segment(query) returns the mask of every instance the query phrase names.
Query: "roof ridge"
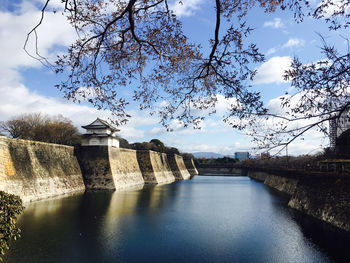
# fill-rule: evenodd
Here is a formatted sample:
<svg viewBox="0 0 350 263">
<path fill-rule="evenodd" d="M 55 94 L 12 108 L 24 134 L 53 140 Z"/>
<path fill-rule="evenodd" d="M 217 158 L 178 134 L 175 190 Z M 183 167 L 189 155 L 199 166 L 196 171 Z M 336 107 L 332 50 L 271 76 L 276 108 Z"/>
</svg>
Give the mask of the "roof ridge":
<svg viewBox="0 0 350 263">
<path fill-rule="evenodd" d="M 120 131 L 120 130 L 116 128 L 106 121 L 98 117 L 97 116 L 96 120 L 95 120 L 91 123 L 87 125 L 83 126 L 80 126 L 85 129 L 86 129 L 95 122 L 98 121 L 100 122 L 109 128 L 114 131 Z"/>
</svg>

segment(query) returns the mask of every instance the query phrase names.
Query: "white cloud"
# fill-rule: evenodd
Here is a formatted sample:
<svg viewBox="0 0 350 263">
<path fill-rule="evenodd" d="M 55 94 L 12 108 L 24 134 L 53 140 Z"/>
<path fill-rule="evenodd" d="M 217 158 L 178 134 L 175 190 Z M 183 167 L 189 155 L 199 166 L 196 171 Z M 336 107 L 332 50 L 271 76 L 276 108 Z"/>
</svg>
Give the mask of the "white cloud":
<svg viewBox="0 0 350 263">
<path fill-rule="evenodd" d="M 4 11 L 0 11 L 0 38 L 7 40 L 0 42 L 0 111 L 0 116 L 1 120 L 6 120 L 15 115 L 26 113 L 40 112 L 53 115 L 61 113 L 70 118 L 75 120 L 78 125 L 86 124 L 85 116 L 94 115 L 98 114 L 96 110 L 83 105 L 73 104 L 62 99 L 44 96 L 31 91 L 22 83 L 22 78 L 18 70 L 24 67 L 40 67 L 41 65 L 38 61 L 28 56 L 23 49 L 23 45 L 27 34 L 40 19 L 40 11 L 32 3 L 24 1 L 19 5 L 15 12 L 12 13 Z M 38 30 L 39 41 L 40 41 L 39 49 L 42 55 L 47 56 L 55 53 L 52 47 L 67 46 L 74 38 L 74 34 L 66 20 L 62 15 L 55 15 L 51 13 L 46 13 L 46 22 L 42 24 Z M 29 42 L 28 50 L 34 51 L 34 42 Z"/>
<path fill-rule="evenodd" d="M 323 14 L 325 18 L 330 18 L 333 14 L 337 14 L 341 9 L 341 8 L 344 4 L 344 1 L 342 0 L 333 0 L 331 1 L 327 0 L 323 0 L 318 4 L 318 8 L 323 4 L 321 3 L 326 3 L 327 5 L 327 7 L 323 9 Z M 348 3 L 346 6 L 345 4 L 345 14 L 348 14 L 349 12 L 350 7 Z"/>
<path fill-rule="evenodd" d="M 284 25 L 280 18 L 274 18 L 274 20 L 272 21 L 268 21 L 264 22 L 264 27 L 271 27 L 276 29 L 281 28 L 285 27 L 284 26 Z"/>
<path fill-rule="evenodd" d="M 217 103 L 215 107 L 216 111 L 217 114 L 222 116 L 224 114 L 230 109 L 234 107 L 238 107 L 239 105 L 238 100 L 235 98 L 226 98 L 222 95 L 221 94 L 217 94 Z"/>
<path fill-rule="evenodd" d="M 19 66 L 34 66 L 39 67 L 40 63 L 27 55 L 23 49 L 23 47 L 27 33 L 38 23 L 41 13 L 34 6 L 29 3 L 23 3 L 21 10 L 22 9 L 26 9 L 18 13 L 0 12 L 0 38 L 7 41 L 0 41 L 0 67 L 15 68 Z M 55 46 L 66 46 L 71 43 L 75 38 L 75 34 L 72 28 L 63 16 L 59 13 L 55 14 L 49 12 L 45 16 L 45 22 L 37 29 L 39 43 L 38 47 L 41 55 L 49 57 L 56 55 L 51 49 Z M 29 41 L 27 50 L 34 54 L 35 54 L 35 43 L 33 34 Z M 27 8 L 22 8 L 24 4 Z"/>
<path fill-rule="evenodd" d="M 290 38 L 287 42 L 282 45 L 277 46 L 279 47 L 274 47 L 267 50 L 265 54 L 267 56 L 271 55 L 284 48 L 286 48 L 299 47 L 304 46 L 305 42 L 303 39 L 295 38 Z"/>
<path fill-rule="evenodd" d="M 186 152 L 213 152 L 225 155 L 234 155 L 234 152 L 241 151 L 248 151 L 251 153 L 253 153 L 252 147 L 250 143 L 246 143 L 232 142 L 232 144 L 224 144 L 226 145 L 218 144 L 214 144 L 214 145 L 202 143 L 188 143 L 184 144 L 183 142 L 177 140 L 176 144 L 181 145 L 181 149 Z"/>
<path fill-rule="evenodd" d="M 200 5 L 205 1 L 203 0 L 186 0 L 182 1 L 176 0 L 171 4 L 170 4 L 169 8 L 173 10 L 178 17 L 180 17 L 191 16 L 195 14 L 198 9 L 199 11 Z"/>
<path fill-rule="evenodd" d="M 4 11 L 0 11 L 0 38 L 7 40 L 0 42 L 0 85 L 0 120 L 6 120 L 16 115 L 28 113 L 40 112 L 44 114 L 53 115 L 62 114 L 72 120 L 75 125 L 79 127 L 93 121 L 97 117 L 105 119 L 111 118 L 111 114 L 106 111 L 99 111 L 94 108 L 81 104 L 75 104 L 64 99 L 52 97 L 44 96 L 28 89 L 22 82 L 22 77 L 18 70 L 24 68 L 30 68 L 34 67 L 39 68 L 42 66 L 37 60 L 31 58 L 24 52 L 23 47 L 26 35 L 39 20 L 40 16 L 40 11 L 30 2 L 23 1 L 18 7 L 14 13 Z M 63 16 L 57 14 L 47 13 L 45 16 L 45 22 L 38 28 L 39 44 L 40 53 L 44 56 L 48 56 L 55 53 L 58 47 L 64 47 L 74 41 L 75 34 Z M 151 125 L 157 123 L 154 117 L 149 117 L 148 113 L 140 113 L 133 111 L 127 112 L 134 117 L 129 122 L 120 128 L 123 136 L 128 139 L 142 137 L 145 133 L 136 127 L 145 125 Z M 79 90 L 80 94 L 84 94 L 89 98 L 94 97 L 99 91 L 95 89 L 86 87 Z M 29 42 L 28 50 L 34 51 L 34 42 Z M 59 0 L 56 0 L 55 5 L 50 7 L 59 7 Z"/>
<path fill-rule="evenodd" d="M 106 115 L 106 113 L 100 112 L 92 108 L 83 105 L 73 104 L 61 99 L 43 96 L 34 92 L 29 91 L 23 84 L 14 82 L 10 83 L 10 85 L 7 85 L 0 79 L 0 91 L 1 95 L 0 100 L 0 119 L 5 120 L 10 118 L 15 115 L 26 113 L 40 112 L 51 115 L 56 115 L 62 113 L 67 117 L 74 119 L 77 125 L 81 125 L 86 124 L 88 117 L 99 115 Z"/>
<path fill-rule="evenodd" d="M 262 138 L 267 134 L 274 134 L 276 141 L 281 138 L 281 141 L 285 142 L 293 138 L 291 133 L 285 133 L 281 132 L 283 127 L 284 131 L 290 131 L 296 129 L 301 129 L 302 127 L 306 127 L 320 120 L 321 119 L 315 118 L 309 119 L 303 118 L 303 114 L 298 115 L 296 119 L 289 114 L 290 109 L 296 107 L 300 101 L 303 93 L 301 92 L 291 96 L 292 95 L 287 95 L 271 99 L 267 104 L 267 108 L 270 114 L 288 118 L 295 120 L 291 121 L 276 117 L 272 117 L 267 120 L 263 119 L 257 125 L 259 134 L 256 136 Z M 321 149 L 321 146 L 324 147 L 328 146 L 329 141 L 325 134 L 319 131 L 317 127 L 313 127 L 295 140 L 288 146 L 288 150 L 291 155 L 298 155 L 302 154 L 315 153 Z M 281 102 L 281 98 L 287 96 L 290 100 L 290 107 L 282 107 Z M 273 154 L 282 148 L 277 148 L 272 151 Z M 248 130 L 248 133 L 257 135 L 256 133 Z"/>
<path fill-rule="evenodd" d="M 267 56 L 268 56 L 277 52 L 277 49 L 275 48 L 270 48 L 270 50 L 269 48 L 265 54 Z"/>
<path fill-rule="evenodd" d="M 260 66 L 257 70 L 258 70 L 258 72 L 255 78 L 254 83 L 255 84 L 279 83 L 281 83 L 285 82 L 283 79 L 283 75 L 285 70 L 286 70 L 290 67 L 292 59 L 288 56 L 282 56 L 284 57 L 277 56 L 271 58 Z"/>
<path fill-rule="evenodd" d="M 290 39 L 281 47 L 285 48 L 296 47 L 303 46 L 305 42 L 304 40 L 296 38 L 292 38 Z"/>
</svg>

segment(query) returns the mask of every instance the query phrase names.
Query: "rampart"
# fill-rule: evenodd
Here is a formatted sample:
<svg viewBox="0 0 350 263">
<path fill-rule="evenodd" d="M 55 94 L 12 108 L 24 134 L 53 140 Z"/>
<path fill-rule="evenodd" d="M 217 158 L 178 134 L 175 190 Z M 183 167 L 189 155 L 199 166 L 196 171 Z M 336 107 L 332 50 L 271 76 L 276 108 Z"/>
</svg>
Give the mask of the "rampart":
<svg viewBox="0 0 350 263">
<path fill-rule="evenodd" d="M 182 156 L 175 154 L 169 154 L 167 156 L 170 167 L 173 173 L 176 180 L 185 180 L 190 178 L 191 176 L 186 167 Z"/>
<path fill-rule="evenodd" d="M 137 159 L 136 151 L 127 149 L 102 146 L 82 146 L 77 149 L 77 155 L 81 167 L 86 189 L 94 190 L 103 189 L 108 189 L 112 190 L 119 189 L 123 189 L 144 184 L 144 180 Z"/>
<path fill-rule="evenodd" d="M 245 170 L 235 166 L 234 164 L 230 163 L 225 163 L 221 164 L 219 163 L 215 163 L 213 164 L 201 164 L 197 166 L 197 169 L 200 175 L 206 175 L 211 176 L 215 175 L 226 176 L 246 176 Z"/>
<path fill-rule="evenodd" d="M 24 202 L 37 200 L 88 189 L 93 190 L 104 189 L 108 190 L 123 189 L 143 186 L 146 183 L 160 184 L 172 182 L 176 180 L 189 179 L 190 175 L 181 156 L 173 155 L 168 162 L 167 154 L 150 151 L 139 151 L 108 146 L 82 146 L 76 148 L 69 146 L 0 137 L 0 190 L 20 196 Z"/>
<path fill-rule="evenodd" d="M 192 158 L 183 158 L 185 165 L 187 169 L 191 176 L 198 175 L 198 171 L 195 166 Z"/>
<path fill-rule="evenodd" d="M 146 184 L 161 184 L 174 182 L 175 178 L 170 168 L 166 154 L 152 151 L 144 150 L 137 150 L 137 157 L 142 175 Z"/>
<path fill-rule="evenodd" d="M 264 184 L 289 195 L 290 196 L 290 200 L 288 204 L 290 207 L 323 221 L 350 232 L 350 176 L 342 175 L 334 175 L 322 173 L 307 173 L 305 172 L 297 174 L 294 172 L 286 171 L 284 176 L 283 171 L 273 172 L 272 171 L 266 172 L 254 170 L 248 171 L 248 176 L 256 180 L 264 182 Z"/>
<path fill-rule="evenodd" d="M 74 155 L 74 147 L 23 140 L 15 140 L 4 137 L 0 137 L 0 189 L 6 192 L 20 196 L 24 202 L 37 200 L 84 190 L 84 185 L 81 171 L 78 162 Z"/>
</svg>

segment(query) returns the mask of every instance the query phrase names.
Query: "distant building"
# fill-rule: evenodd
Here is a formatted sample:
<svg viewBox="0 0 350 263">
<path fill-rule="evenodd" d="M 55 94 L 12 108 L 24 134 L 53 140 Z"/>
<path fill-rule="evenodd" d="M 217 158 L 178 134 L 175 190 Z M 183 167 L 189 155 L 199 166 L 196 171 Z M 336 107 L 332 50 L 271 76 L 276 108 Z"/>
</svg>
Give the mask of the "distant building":
<svg viewBox="0 0 350 263">
<path fill-rule="evenodd" d="M 250 152 L 235 152 L 235 154 L 234 154 L 236 159 L 240 160 L 238 161 L 242 161 L 248 159 L 249 159 L 250 154 L 248 153 Z"/>
<path fill-rule="evenodd" d="M 95 121 L 88 125 L 84 126 L 81 127 L 87 130 L 85 134 L 83 134 L 82 141 L 82 146 L 111 146 L 119 148 L 119 140 L 116 135 L 116 131 L 120 131 L 107 122 L 101 119 L 97 118 Z"/>
<path fill-rule="evenodd" d="M 339 118 L 334 119 L 330 120 L 329 125 L 329 131 L 330 143 L 330 147 L 334 148 L 336 145 L 336 139 L 344 132 L 349 129 L 350 129 L 350 108 L 349 108 L 342 113 Z"/>
</svg>

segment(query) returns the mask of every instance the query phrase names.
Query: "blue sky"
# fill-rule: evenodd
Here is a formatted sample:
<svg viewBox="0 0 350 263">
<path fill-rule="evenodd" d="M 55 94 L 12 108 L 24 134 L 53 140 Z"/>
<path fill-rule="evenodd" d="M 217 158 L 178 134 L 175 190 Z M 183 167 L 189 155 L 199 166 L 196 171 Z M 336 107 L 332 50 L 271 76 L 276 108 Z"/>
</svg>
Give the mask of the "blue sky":
<svg viewBox="0 0 350 263">
<path fill-rule="evenodd" d="M 56 75 L 36 61 L 27 56 L 22 48 L 27 34 L 40 18 L 40 8 L 45 0 L 33 0 L 19 1 L 1 0 L 0 15 L 0 120 L 6 120 L 16 115 L 31 112 L 40 112 L 52 115 L 61 114 L 71 119 L 77 127 L 91 122 L 97 117 L 108 118 L 108 112 L 100 112 L 84 104 L 74 104 L 63 99 L 61 93 L 53 86 L 61 80 Z M 262 93 L 264 102 L 272 107 L 276 107 L 277 98 L 286 91 L 293 92 L 289 84 L 282 79 L 283 70 L 287 69 L 292 57 L 297 55 L 306 63 L 320 59 L 320 39 L 317 33 L 323 34 L 329 42 L 334 42 L 345 47 L 345 42 L 339 34 L 330 33 L 323 22 L 316 22 L 309 18 L 299 24 L 295 22 L 291 13 L 279 11 L 272 14 L 266 14 L 257 8 L 252 10 L 247 18 L 247 22 L 255 29 L 250 37 L 259 47 L 262 53 L 266 54 L 266 60 L 262 65 L 255 65 L 259 72 L 254 83 L 254 88 Z M 132 117 L 128 124 L 120 127 L 120 135 L 131 142 L 142 141 L 148 141 L 154 138 L 158 138 L 167 144 L 188 152 L 207 151 L 212 151 L 224 154 L 232 154 L 236 151 L 252 151 L 255 145 L 250 142 L 251 138 L 245 135 L 243 131 L 237 131 L 226 125 L 221 121 L 221 117 L 225 110 L 227 103 L 223 97 L 219 97 L 216 116 L 211 116 L 204 121 L 202 130 L 185 129 L 175 121 L 173 125 L 176 131 L 169 133 L 158 123 L 158 119 L 138 110 L 135 104 L 130 104 L 129 111 Z M 207 0 L 183 0 L 183 5 L 174 4 L 173 7 L 183 23 L 185 33 L 194 41 L 201 43 L 203 47 L 208 46 L 208 39 L 213 36 L 214 28 L 213 18 L 216 12 L 213 8 L 214 2 Z M 39 29 L 39 49 L 42 55 L 52 58 L 63 48 L 69 45 L 75 38 L 74 32 L 61 15 L 48 13 L 43 24 Z M 315 131 L 311 131 L 303 141 L 298 141 L 289 146 L 289 153 L 295 154 L 315 153 L 328 144 L 328 139 Z M 59 5 L 60 0 L 52 0 L 52 5 Z M 317 1 L 311 4 L 318 5 Z M 29 49 L 33 50 L 32 44 Z"/>
</svg>

